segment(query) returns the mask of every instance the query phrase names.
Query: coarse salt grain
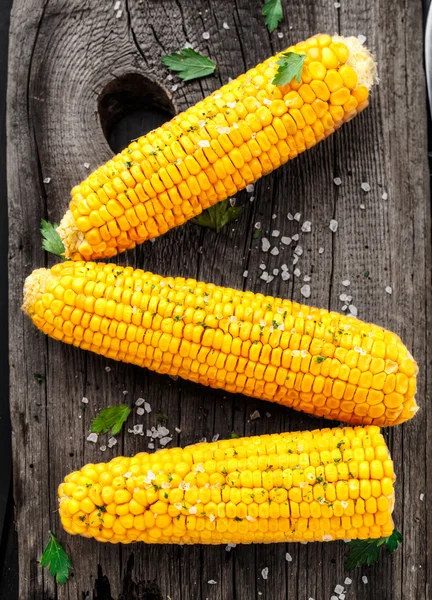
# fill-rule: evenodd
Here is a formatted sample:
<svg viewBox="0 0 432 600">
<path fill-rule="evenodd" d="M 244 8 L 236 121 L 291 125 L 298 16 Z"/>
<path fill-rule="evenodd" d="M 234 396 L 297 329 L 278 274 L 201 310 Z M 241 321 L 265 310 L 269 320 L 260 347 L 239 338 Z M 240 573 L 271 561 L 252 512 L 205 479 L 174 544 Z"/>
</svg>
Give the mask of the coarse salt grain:
<svg viewBox="0 0 432 600">
<path fill-rule="evenodd" d="M 288 220 L 292 221 L 293 219 L 293 215 L 290 213 L 289 212 L 287 216 Z"/>
<path fill-rule="evenodd" d="M 347 280 L 343 280 L 342 283 L 343 286 L 346 287 L 350 286 L 350 282 L 351 283 L 349 279 L 345 279 Z"/>
<path fill-rule="evenodd" d="M 120 9 L 119 9 L 116 14 L 116 18 L 118 19 L 121 18 L 122 14 L 122 10 Z"/>
<path fill-rule="evenodd" d="M 232 548 L 235 548 L 237 544 L 233 543 L 228 543 L 228 544 L 225 549 L 228 552 L 230 552 Z"/>
<path fill-rule="evenodd" d="M 96 443 L 98 439 L 98 434 L 96 433 L 90 433 L 87 438 L 87 441 L 94 443 Z"/>
<path fill-rule="evenodd" d="M 365 585 L 366 584 L 368 583 L 368 579 L 367 576 L 363 575 L 365 576 L 362 576 L 362 581 Z"/>
<path fill-rule="evenodd" d="M 332 541 L 333 539 L 333 537 L 332 536 L 328 534 L 324 534 L 322 537 L 322 541 Z"/>
<path fill-rule="evenodd" d="M 371 189 L 370 184 L 366 182 L 362 182 L 361 185 L 361 189 L 365 192 L 369 192 Z"/>
<path fill-rule="evenodd" d="M 216 585 L 218 583 L 214 580 L 212 579 L 208 581 L 208 584 L 212 585 Z"/>
<path fill-rule="evenodd" d="M 387 286 L 385 289 L 386 292 L 390 295 L 392 294 L 392 290 L 393 291 L 391 286 Z"/>
<path fill-rule="evenodd" d="M 90 163 L 86 162 L 82 164 L 84 165 L 83 166 L 87 169 L 89 169 L 90 165 Z"/>
<path fill-rule="evenodd" d="M 270 568 L 266 567 L 262 569 L 261 574 L 263 579 L 266 580 L 267 580 L 269 571 L 269 569 Z"/>
<path fill-rule="evenodd" d="M 283 271 L 281 275 L 282 280 L 285 281 L 289 279 L 290 277 L 290 273 L 289 275 L 288 271 Z"/>
<path fill-rule="evenodd" d="M 205 33 L 204 31 L 202 35 L 203 39 L 208 40 L 210 37 L 210 33 L 206 31 Z"/>
<path fill-rule="evenodd" d="M 338 2 L 334 2 L 334 6 L 337 10 L 338 9 L 341 7 L 341 4 Z"/>
<path fill-rule="evenodd" d="M 218 432 L 217 434 L 213 435 L 212 440 L 212 442 L 214 442 L 218 441 L 219 437 L 219 436 Z"/>
<path fill-rule="evenodd" d="M 145 412 L 144 408 L 140 407 L 138 407 L 136 413 L 140 416 L 142 416 Z"/>
<path fill-rule="evenodd" d="M 337 584 L 334 589 L 335 593 L 338 595 L 342 593 L 343 593 L 344 589 L 343 585 Z"/>
<path fill-rule="evenodd" d="M 175 432 L 179 434 L 180 432 L 181 434 L 181 429 L 177 427 L 175 428 Z"/>
<path fill-rule="evenodd" d="M 303 253 L 303 248 L 300 246 L 296 246 L 295 250 L 294 248 L 294 253 L 299 256 L 301 256 Z"/>
<path fill-rule="evenodd" d="M 351 304 L 348 306 L 349 312 L 352 314 L 350 315 L 356 316 L 358 315 L 358 311 L 357 307 Z"/>
<path fill-rule="evenodd" d="M 227 22 L 223 22 L 223 28 L 227 30 L 231 29 L 230 28 Z"/>
<path fill-rule="evenodd" d="M 271 234 L 272 237 L 279 237 L 280 233 L 279 230 L 273 230 Z"/>
<path fill-rule="evenodd" d="M 289 245 L 291 242 L 292 241 L 290 237 L 284 236 L 282 236 L 281 239 L 282 244 L 287 245 Z"/>
<path fill-rule="evenodd" d="M 252 193 L 254 190 L 254 184 L 249 184 L 246 186 L 246 190 L 248 193 Z"/>
<path fill-rule="evenodd" d="M 107 442 L 108 448 L 111 448 L 117 444 L 117 439 L 113 437 L 110 437 Z"/>
<path fill-rule="evenodd" d="M 292 562 L 292 560 L 293 560 L 291 555 L 287 552 L 285 556 L 287 562 Z"/>
<path fill-rule="evenodd" d="M 88 404 L 89 401 L 87 397 L 83 397 L 81 401 L 84 404 Z"/>
<path fill-rule="evenodd" d="M 301 272 L 299 268 L 296 268 L 293 273 L 296 277 L 299 277 L 301 274 Z"/>
<path fill-rule="evenodd" d="M 303 279 L 304 282 L 308 282 L 311 281 L 311 277 L 307 275 L 305 275 Z"/>
<path fill-rule="evenodd" d="M 143 425 L 141 424 L 136 424 L 138 425 L 134 425 L 133 429 L 133 433 L 136 435 L 140 435 L 143 434 Z"/>
<path fill-rule="evenodd" d="M 269 418 L 271 417 L 271 414 L 268 412 L 266 412 L 266 417 Z"/>
<path fill-rule="evenodd" d="M 302 287 L 300 291 L 302 295 L 306 298 L 309 298 L 311 294 L 311 290 L 309 285 L 307 284 L 303 286 Z"/>
<path fill-rule="evenodd" d="M 210 147 L 210 143 L 209 140 L 203 139 L 205 140 L 199 140 L 198 145 L 203 148 L 204 147 Z"/>
<path fill-rule="evenodd" d="M 337 221 L 333 219 L 331 220 L 330 221 L 329 226 L 330 230 L 334 233 L 337 231 L 338 227 L 338 221 Z"/>
<path fill-rule="evenodd" d="M 144 408 L 145 412 L 150 413 L 152 411 L 151 407 L 149 403 L 145 401 L 144 404 Z"/>
<path fill-rule="evenodd" d="M 46 177 L 45 179 L 44 177 L 43 183 L 48 184 L 50 183 L 51 179 L 50 177 Z"/>
<path fill-rule="evenodd" d="M 348 576 L 344 581 L 345 586 L 346 585 L 350 585 L 352 582 L 352 578 L 351 580 Z"/>
<path fill-rule="evenodd" d="M 106 365 L 105 370 L 106 372 L 110 372 L 111 371 L 111 367 L 107 366 Z"/>
<path fill-rule="evenodd" d="M 283 32 L 277 32 L 277 34 L 278 38 L 282 39 L 283 37 Z"/>
<path fill-rule="evenodd" d="M 243 277 L 246 278 L 248 277 L 248 270 L 245 270 L 243 273 Z"/>
<path fill-rule="evenodd" d="M 261 417 L 260 412 L 257 410 L 256 410 L 251 414 L 250 415 L 250 420 L 255 420 Z"/>
<path fill-rule="evenodd" d="M 277 247 L 273 247 L 270 253 L 271 255 L 275 256 L 279 255 L 279 249 Z"/>
<path fill-rule="evenodd" d="M 279 274 L 279 270 L 278 268 L 274 268 L 272 272 L 274 276 L 277 276 Z"/>
<path fill-rule="evenodd" d="M 105 446 L 107 445 L 101 445 L 100 447 L 100 451 L 105 452 L 107 447 Z"/>
<path fill-rule="evenodd" d="M 339 177 L 337 177 L 333 179 L 333 181 L 336 186 L 340 186 L 342 182 L 341 178 Z"/>
<path fill-rule="evenodd" d="M 292 240 L 294 241 L 298 241 L 299 239 L 299 234 L 295 234 L 292 236 Z"/>
<path fill-rule="evenodd" d="M 277 218 L 277 214 L 273 214 L 272 217 L 273 221 L 274 220 Z"/>
<path fill-rule="evenodd" d="M 302 232 L 310 232 L 312 227 L 311 227 L 312 225 L 310 221 L 305 221 L 302 226 L 301 228 Z"/>
<path fill-rule="evenodd" d="M 359 34 L 357 37 L 360 43 L 363 44 L 365 43 L 363 42 L 365 42 L 367 38 L 363 34 Z"/>
<path fill-rule="evenodd" d="M 424 500 L 425 494 L 423 493 L 421 493 L 419 497 L 420 501 L 423 502 Z"/>
<path fill-rule="evenodd" d="M 261 241 L 262 243 L 262 248 L 263 252 L 268 252 L 269 248 L 270 250 L 271 245 L 268 239 L 264 237 Z"/>
<path fill-rule="evenodd" d="M 173 92 L 177 91 L 177 90 L 179 86 L 178 84 L 174 84 L 171 88 L 172 93 Z"/>
<path fill-rule="evenodd" d="M 388 198 L 388 193 L 386 192 L 385 191 L 382 195 L 382 199 L 385 200 L 389 199 Z"/>
<path fill-rule="evenodd" d="M 321 246 L 318 250 L 319 255 L 320 254 L 323 254 L 324 252 L 324 248 L 322 247 Z"/>
<path fill-rule="evenodd" d="M 164 437 L 159 440 L 161 446 L 165 446 L 166 445 L 173 440 L 172 439 L 172 438 L 168 436 Z"/>
<path fill-rule="evenodd" d="M 301 214 L 302 213 L 299 212 L 295 213 L 295 214 L 293 218 L 295 220 L 298 222 L 300 221 Z"/>
<path fill-rule="evenodd" d="M 296 265 L 299 259 L 299 256 L 298 255 L 294 255 L 292 263 L 294 265 Z"/>
<path fill-rule="evenodd" d="M 114 6 L 113 10 L 116 11 L 120 8 L 121 3 L 120 0 L 117 0 L 114 5 Z"/>
<path fill-rule="evenodd" d="M 140 398 L 137 399 L 135 403 L 136 406 L 140 406 L 144 404 L 145 400 L 145 399 L 140 397 Z"/>
<path fill-rule="evenodd" d="M 259 266 L 259 267 L 261 270 L 265 270 L 266 269 L 266 265 L 263 263 L 262 262 Z"/>
</svg>

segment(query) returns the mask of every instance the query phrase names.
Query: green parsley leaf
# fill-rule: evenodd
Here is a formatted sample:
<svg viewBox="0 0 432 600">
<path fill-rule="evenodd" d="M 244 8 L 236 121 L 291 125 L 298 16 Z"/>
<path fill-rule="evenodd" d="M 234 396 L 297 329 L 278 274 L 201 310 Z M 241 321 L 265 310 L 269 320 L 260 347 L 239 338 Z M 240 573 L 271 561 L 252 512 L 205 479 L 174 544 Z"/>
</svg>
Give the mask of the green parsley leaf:
<svg viewBox="0 0 432 600">
<path fill-rule="evenodd" d="M 301 79 L 303 65 L 307 54 L 301 54 L 293 52 L 285 52 L 277 62 L 279 66 L 278 71 L 272 82 L 275 86 L 282 86 L 290 83 L 295 78 L 298 83 L 300 83 Z"/>
<path fill-rule="evenodd" d="M 349 549 L 345 562 L 344 567 L 347 572 L 360 566 L 365 565 L 370 566 L 378 562 L 381 554 L 381 548 L 384 546 L 389 553 L 395 552 L 394 551 L 403 540 L 401 533 L 395 529 L 391 536 L 383 538 L 360 540 L 353 540 L 348 543 Z"/>
<path fill-rule="evenodd" d="M 282 4 L 281 0 L 267 0 L 264 5 L 262 9 L 262 13 L 265 18 L 265 23 L 270 33 L 276 29 L 283 18 L 283 13 Z"/>
<path fill-rule="evenodd" d="M 232 431 L 230 437 L 230 439 L 235 439 L 240 437 L 236 432 Z"/>
<path fill-rule="evenodd" d="M 49 531 L 50 540 L 44 550 L 43 554 L 40 560 L 40 565 L 45 568 L 49 569 L 51 575 L 56 578 L 56 582 L 64 585 L 69 577 L 69 572 L 73 567 L 73 566 L 68 556 L 60 543 L 53 533 Z"/>
<path fill-rule="evenodd" d="M 193 222 L 203 227 L 214 229 L 218 232 L 226 225 L 238 218 L 242 208 L 235 206 L 231 206 L 229 199 L 223 201 L 218 203 L 206 210 L 204 212 L 192 219 Z"/>
<path fill-rule="evenodd" d="M 123 404 L 122 405 L 116 406 L 108 407 L 100 411 L 98 415 L 93 419 L 90 431 L 96 433 L 106 433 L 110 431 L 113 436 L 120 432 L 124 423 L 132 410 L 127 405 Z"/>
<path fill-rule="evenodd" d="M 46 251 L 51 253 L 65 260 L 64 254 L 65 248 L 61 239 L 59 235 L 56 230 L 58 226 L 57 224 L 52 224 L 48 221 L 42 220 L 40 229 L 42 236 L 42 246 Z"/>
<path fill-rule="evenodd" d="M 213 73 L 216 67 L 216 63 L 206 57 L 201 55 L 192 49 L 190 48 L 183 48 L 177 53 L 173 53 L 169 55 L 162 57 L 162 63 L 171 70 L 175 71 L 182 80 L 187 81 L 207 76 Z"/>
</svg>

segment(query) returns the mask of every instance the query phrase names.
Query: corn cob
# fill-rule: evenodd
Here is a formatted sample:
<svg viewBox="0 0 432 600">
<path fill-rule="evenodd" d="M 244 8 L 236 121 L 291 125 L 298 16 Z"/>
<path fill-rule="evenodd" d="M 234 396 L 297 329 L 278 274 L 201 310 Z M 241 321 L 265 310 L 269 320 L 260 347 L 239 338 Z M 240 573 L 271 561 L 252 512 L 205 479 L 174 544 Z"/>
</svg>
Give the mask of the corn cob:
<svg viewBox="0 0 432 600">
<path fill-rule="evenodd" d="M 294 78 L 290 84 L 279 87 L 272 84 L 282 53 L 270 58 L 157 129 L 140 138 L 74 188 L 70 206 L 58 229 L 66 250 L 66 258 L 86 260 L 112 256 L 158 236 L 190 219 L 221 200 L 225 199 L 322 140 L 368 105 L 369 90 L 376 78 L 376 66 L 372 57 L 356 38 L 344 38 L 337 36 L 319 35 L 286 50 L 307 55 L 299 84 Z"/>
<path fill-rule="evenodd" d="M 312 414 L 356 424 L 393 425 L 411 418 L 417 410 L 415 399 L 417 365 L 398 336 L 377 326 L 361 322 L 353 317 L 297 304 L 287 300 L 220 287 L 191 279 L 163 277 L 132 268 L 102 263 L 66 262 L 47 269 L 36 270 L 25 282 L 23 309 L 38 328 L 53 338 L 111 358 L 229 391 L 279 403 Z"/>
<path fill-rule="evenodd" d="M 183 448 L 164 449 L 151 454 L 143 452 L 132 458 L 118 457 L 107 463 L 89 464 L 67 476 L 58 489 L 61 522 L 67 532 L 111 543 L 128 543 L 139 541 L 150 543 L 205 544 L 330 541 L 340 539 L 361 539 L 387 537 L 393 532 L 394 478 L 393 464 L 380 429 L 374 425 L 362 428 L 327 429 L 303 432 L 275 434 L 197 444 Z"/>
</svg>

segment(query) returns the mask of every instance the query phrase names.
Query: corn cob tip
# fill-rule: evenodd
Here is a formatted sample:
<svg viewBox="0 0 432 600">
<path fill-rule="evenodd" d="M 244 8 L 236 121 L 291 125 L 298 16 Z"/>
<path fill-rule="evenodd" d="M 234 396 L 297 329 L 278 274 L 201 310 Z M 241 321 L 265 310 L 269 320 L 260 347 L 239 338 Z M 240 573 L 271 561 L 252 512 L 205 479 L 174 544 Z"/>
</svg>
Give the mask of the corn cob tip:
<svg viewBox="0 0 432 600">
<path fill-rule="evenodd" d="M 49 269 L 41 268 L 32 272 L 26 279 L 24 285 L 22 311 L 30 317 L 34 312 L 34 307 L 35 303 L 45 292 L 47 281 L 52 277 Z"/>
<path fill-rule="evenodd" d="M 60 237 L 65 248 L 65 257 L 73 259 L 75 254 L 79 253 L 79 249 L 85 241 L 84 233 L 79 230 L 70 209 L 65 214 L 56 230 Z"/>
<path fill-rule="evenodd" d="M 365 86 L 369 90 L 376 84 L 379 82 L 377 71 L 377 65 L 373 55 L 360 41 L 357 37 L 351 36 L 347 37 L 335 35 L 333 37 L 333 41 L 341 42 L 347 46 L 349 53 L 349 57 L 345 64 L 351 67 L 356 71 L 358 78 L 358 83 Z"/>
</svg>

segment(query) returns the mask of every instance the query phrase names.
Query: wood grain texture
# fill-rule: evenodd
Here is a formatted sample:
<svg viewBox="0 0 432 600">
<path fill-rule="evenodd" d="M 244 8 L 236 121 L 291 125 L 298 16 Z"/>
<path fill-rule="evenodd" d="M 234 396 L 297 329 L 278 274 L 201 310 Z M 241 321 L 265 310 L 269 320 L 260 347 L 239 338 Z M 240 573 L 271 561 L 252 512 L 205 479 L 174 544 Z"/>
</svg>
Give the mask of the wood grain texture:
<svg viewBox="0 0 432 600">
<path fill-rule="evenodd" d="M 344 544 L 245 546 L 226 552 L 224 547 L 113 546 L 67 536 L 61 531 L 56 510 L 56 487 L 65 474 L 87 462 L 105 461 L 121 453 L 131 454 L 146 448 L 147 439 L 123 432 L 114 448 L 103 453 L 86 439 L 95 409 L 127 400 L 132 404 L 141 394 L 152 404 L 153 413 L 131 421 L 155 426 L 157 410 L 167 414 L 169 430 L 182 429 L 173 442 L 184 445 L 212 435 L 249 434 L 313 428 L 324 422 L 250 398 L 230 395 L 113 362 L 94 356 L 43 337 L 20 312 L 23 280 L 33 269 L 54 262 L 42 251 L 38 226 L 42 217 L 58 222 L 67 207 L 70 188 L 86 175 L 85 162 L 93 168 L 112 156 L 98 116 L 98 100 L 105 87 L 118 78 L 137 73 L 159 83 L 174 110 L 183 110 L 231 78 L 277 51 L 316 32 L 364 33 L 379 62 L 381 85 L 374 91 L 370 107 L 335 135 L 256 184 L 252 204 L 247 193 L 237 194 L 244 208 L 238 221 L 217 234 L 190 223 L 119 258 L 119 262 L 167 274 L 191 276 L 212 282 L 300 300 L 304 274 L 311 277 L 311 304 L 341 310 L 340 293 L 350 293 L 361 317 L 399 332 L 420 363 L 418 399 L 421 410 L 414 420 L 387 433 L 398 476 L 395 521 L 406 537 L 402 549 L 375 567 L 355 573 L 346 600 L 401 600 L 430 598 L 431 521 L 419 494 L 431 495 L 431 439 L 430 357 L 426 334 L 430 328 L 430 214 L 426 143 L 426 114 L 420 0 L 344 0 L 339 11 L 327 0 L 286 0 L 282 39 L 265 31 L 259 0 L 121 0 L 121 15 L 117 19 L 111 1 L 81 0 L 15 0 L 11 18 L 7 129 L 9 225 L 11 414 L 13 427 L 14 491 L 20 566 L 20 599 L 94 599 L 251 600 L 330 598 L 336 583 L 343 583 Z M 183 46 L 186 41 L 218 62 L 217 76 L 179 85 L 175 93 L 159 58 Z M 303 254 L 298 264 L 302 275 L 284 282 L 277 276 L 269 285 L 259 279 L 261 261 L 274 270 L 286 261 L 292 271 L 292 247 L 276 257 L 264 254 L 252 231 L 259 220 L 267 238 L 275 228 L 285 235 L 299 233 Z M 74 573 L 67 586 L 58 586 L 38 564 L 50 528 L 56 532 L 73 559 Z M 312 233 L 299 232 L 304 220 L 312 221 Z M 287 220 L 287 213 L 301 212 L 301 222 Z M 78 408 L 83 395 L 91 400 L 85 412 Z M 336 235 L 328 227 L 332 217 L 340 223 Z M 263 415 L 260 420 L 248 420 L 255 408 Z M 368 181 L 372 190 L 366 195 L 359 186 Z M 345 278 L 351 280 L 350 292 L 340 284 Z M 332 184 L 335 176 L 342 178 L 342 186 Z M 360 579 L 365 572 L 369 578 L 367 586 Z M 268 580 L 260 573 L 268 566 Z M 33 374 L 43 374 L 42 384 Z M 287 550 L 293 562 L 284 560 Z"/>
</svg>

